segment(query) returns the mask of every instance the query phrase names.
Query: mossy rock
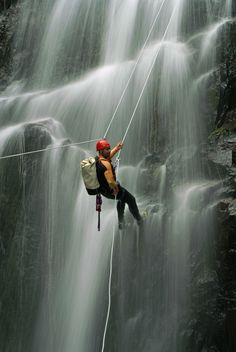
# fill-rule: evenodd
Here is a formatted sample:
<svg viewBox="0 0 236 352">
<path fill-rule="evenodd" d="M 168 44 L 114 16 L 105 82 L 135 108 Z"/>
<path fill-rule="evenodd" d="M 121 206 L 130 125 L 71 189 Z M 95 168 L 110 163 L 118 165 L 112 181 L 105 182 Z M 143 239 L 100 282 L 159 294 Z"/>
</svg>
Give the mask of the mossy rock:
<svg viewBox="0 0 236 352">
<path fill-rule="evenodd" d="M 228 132 L 226 128 L 222 127 L 218 128 L 217 128 L 209 134 L 208 139 L 211 140 L 216 140 L 220 138 L 222 136 L 224 136 L 228 134 Z"/>
</svg>

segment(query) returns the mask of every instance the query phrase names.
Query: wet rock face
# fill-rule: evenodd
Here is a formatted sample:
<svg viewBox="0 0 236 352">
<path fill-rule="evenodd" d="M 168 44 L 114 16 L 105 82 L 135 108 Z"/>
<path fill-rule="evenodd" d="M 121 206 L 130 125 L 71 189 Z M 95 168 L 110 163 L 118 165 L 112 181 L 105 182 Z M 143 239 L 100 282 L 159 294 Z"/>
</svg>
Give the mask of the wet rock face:
<svg viewBox="0 0 236 352">
<path fill-rule="evenodd" d="M 236 227 L 236 29 L 235 23 L 231 23 L 228 28 L 229 32 L 223 40 L 222 52 L 219 58 L 219 81 L 214 84 L 214 89 L 217 95 L 213 109 L 216 119 L 209 124 L 213 130 L 209 135 L 209 142 L 190 152 L 176 151 L 167 164 L 167 170 L 168 188 L 171 195 L 174 179 L 181 179 L 182 169 L 188 169 L 198 161 L 198 169 L 188 178 L 193 179 L 194 174 L 198 179 L 200 175 L 205 179 L 220 181 L 214 191 L 217 197 L 214 207 L 215 214 L 210 241 L 206 242 L 202 248 L 197 247 L 196 237 L 192 236 L 192 244 L 190 256 L 191 268 L 191 283 L 189 288 L 191 297 L 190 317 L 183 317 L 179 332 L 182 346 L 186 346 L 179 352 L 186 351 L 197 352 L 201 351 L 230 352 L 236 351 L 235 331 L 236 327 Z M 164 152 L 160 152 L 158 161 L 153 154 L 146 161 L 148 168 L 152 175 L 155 185 L 160 185 L 160 179 L 155 178 L 165 157 Z M 155 192 L 155 186 L 146 183 L 146 194 Z M 208 249 L 212 249 L 212 256 L 210 259 Z M 208 203 L 204 200 L 203 205 Z"/>
<path fill-rule="evenodd" d="M 218 210 L 219 222 L 219 228 L 216 245 L 217 251 L 217 259 L 219 267 L 218 272 L 218 277 L 220 285 L 220 292 L 218 296 L 218 306 L 221 312 L 222 317 L 221 322 L 225 329 L 226 343 L 229 351 L 235 351 L 236 349 L 235 331 L 236 323 L 236 275 L 235 271 L 236 259 L 236 207 L 235 198 L 227 198 L 222 201 Z"/>
<path fill-rule="evenodd" d="M 41 281 L 44 276 L 46 264 L 45 259 L 45 237 L 47 222 L 44 213 L 47 203 L 47 169 L 42 167 L 42 153 L 17 158 L 1 160 L 0 181 L 0 275 L 1 279 L 0 302 L 0 351 L 19 351 L 21 344 L 24 351 L 31 351 L 31 339 L 41 293 Z M 4 154 L 20 153 L 24 145 L 26 151 L 45 148 L 51 143 L 50 132 L 47 128 L 47 119 L 44 124 L 32 123 L 24 126 L 18 134 L 12 136 L 6 146 Z"/>
<path fill-rule="evenodd" d="M 43 6 L 47 6 L 50 14 L 54 2 L 29 1 L 7 0 L 0 0 L 0 91 L 5 89 L 13 80 L 15 81 L 25 79 L 24 85 L 27 85 L 27 89 L 30 90 L 35 82 L 35 69 L 35 63 L 40 55 L 40 51 L 42 47 L 40 43 L 43 39 L 43 32 L 41 29 L 46 26 L 45 18 L 39 15 Z M 95 16 L 96 26 L 95 24 L 93 34 L 89 25 L 79 32 L 77 40 L 81 43 L 82 49 L 76 51 L 75 47 L 68 41 L 58 55 L 62 58 L 55 63 L 55 68 L 53 78 L 53 85 L 56 85 L 68 82 L 92 67 L 96 67 L 100 59 L 101 43 L 101 39 L 103 36 L 103 28 L 104 20 L 103 16 Z M 18 24 L 19 20 L 22 16 L 30 19 L 27 24 L 27 32 Z M 99 12 L 100 7 L 106 6 L 106 0 L 102 2 L 98 0 L 96 12 Z M 92 12 L 89 11 L 87 15 L 92 16 Z M 83 22 L 78 17 L 78 23 Z M 18 40 L 14 40 L 16 36 Z"/>
<path fill-rule="evenodd" d="M 221 276 L 222 283 L 227 286 L 236 286 L 236 275 L 232 275 L 232 264 L 234 260 L 236 237 L 235 238 L 236 230 L 236 158 L 236 72 L 236 23 L 231 24 L 229 39 L 226 42 L 225 50 L 222 55 L 221 74 L 221 87 L 216 124 L 217 126 L 221 126 L 219 135 L 215 137 L 214 151 L 209 154 L 209 158 L 220 167 L 224 167 L 226 171 L 226 175 L 223 180 L 224 186 L 224 197 L 218 209 L 222 232 L 219 238 L 219 247 L 222 251 L 222 262 L 223 268 L 229 267 L 225 272 L 225 276 Z M 233 7 L 235 12 L 235 1 Z M 236 304 L 233 308 L 236 309 Z M 233 289 L 232 294 L 234 294 Z M 230 315 L 232 320 L 232 315 Z"/>
<path fill-rule="evenodd" d="M 201 292 L 207 293 L 207 289 L 201 289 L 201 287 L 193 282 L 196 294 L 192 308 L 196 319 L 194 330 L 198 332 L 198 338 L 201 342 L 199 346 L 203 346 L 209 348 L 214 351 L 236 351 L 236 341 L 235 337 L 236 321 L 236 274 L 235 270 L 236 262 L 236 98 L 236 24 L 232 23 L 229 28 L 230 34 L 228 37 L 223 39 L 224 44 L 221 56 L 220 71 L 219 98 L 216 117 L 215 130 L 209 135 L 210 145 L 204 147 L 201 158 L 205 170 L 208 168 L 207 174 L 212 178 L 220 178 L 222 182 L 222 186 L 219 190 L 219 200 L 216 207 L 216 221 L 215 225 L 216 229 L 212 245 L 215 251 L 214 264 L 215 279 L 213 281 L 213 288 L 209 304 L 205 305 L 204 294 L 200 304 L 196 304 L 201 296 Z M 207 321 L 211 329 L 207 328 Z M 204 331 L 203 326 L 207 329 Z M 199 256 L 198 260 L 202 260 Z"/>
<path fill-rule="evenodd" d="M 235 162 L 236 140 L 236 135 L 235 131 L 229 129 L 217 139 L 214 152 L 211 150 L 208 155 L 210 164 L 211 162 L 218 168 L 226 170 L 222 178 L 223 186 L 221 190 L 221 199 L 217 206 L 216 223 L 217 229 L 214 241 L 217 279 L 219 287 L 216 297 L 216 303 L 215 308 L 220 313 L 218 326 L 221 330 L 221 335 L 225 345 L 219 350 L 236 351 L 235 333 L 231 332 L 235 331 L 236 323 L 236 317 L 235 313 L 236 307 L 236 274 L 235 270 L 236 260 L 236 166 Z"/>
<path fill-rule="evenodd" d="M 234 22 L 229 25 L 227 34 L 229 34 L 223 39 L 223 43 L 221 55 L 220 74 L 220 90 L 219 103 L 218 105 L 216 123 L 217 127 L 224 127 L 228 129 L 236 129 L 236 90 L 236 31 L 236 23 Z"/>
<path fill-rule="evenodd" d="M 13 70 L 13 61 L 14 51 L 12 48 L 14 37 L 18 21 L 19 7 L 16 0 L 1 0 L 0 5 L 0 91 L 4 89 L 8 84 L 10 82 Z"/>
<path fill-rule="evenodd" d="M 184 32 L 189 34 L 189 33 L 197 31 L 203 28 L 207 23 L 207 5 L 206 1 L 202 0 L 191 0 L 187 1 L 185 6 L 184 9 L 185 12 L 183 17 L 184 19 L 184 25 L 183 23 Z M 193 23 L 192 18 L 194 18 L 194 22 Z"/>
<path fill-rule="evenodd" d="M 0 3 L 0 12 L 2 11 L 6 11 L 8 9 L 13 5 L 17 3 L 18 0 L 1 0 Z"/>
</svg>

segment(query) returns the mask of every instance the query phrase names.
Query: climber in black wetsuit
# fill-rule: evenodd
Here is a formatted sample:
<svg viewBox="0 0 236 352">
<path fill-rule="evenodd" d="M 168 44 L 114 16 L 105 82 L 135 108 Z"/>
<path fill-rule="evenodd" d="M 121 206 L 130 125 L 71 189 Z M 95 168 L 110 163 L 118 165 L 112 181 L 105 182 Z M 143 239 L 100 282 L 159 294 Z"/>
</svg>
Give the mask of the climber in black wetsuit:
<svg viewBox="0 0 236 352">
<path fill-rule="evenodd" d="M 141 225 L 142 221 L 142 218 L 139 212 L 136 202 L 135 197 L 131 194 L 116 181 L 116 176 L 114 168 L 111 161 L 112 157 L 123 147 L 123 144 L 119 143 L 111 151 L 110 145 L 106 139 L 97 141 L 96 148 L 99 154 L 98 156 L 97 167 L 97 175 L 100 186 L 99 190 L 102 195 L 107 198 L 112 199 L 118 199 L 117 208 L 119 225 L 119 229 L 122 229 L 124 226 L 124 216 L 125 204 L 127 203 L 130 211 L 133 216 L 137 221 L 138 225 Z"/>
</svg>

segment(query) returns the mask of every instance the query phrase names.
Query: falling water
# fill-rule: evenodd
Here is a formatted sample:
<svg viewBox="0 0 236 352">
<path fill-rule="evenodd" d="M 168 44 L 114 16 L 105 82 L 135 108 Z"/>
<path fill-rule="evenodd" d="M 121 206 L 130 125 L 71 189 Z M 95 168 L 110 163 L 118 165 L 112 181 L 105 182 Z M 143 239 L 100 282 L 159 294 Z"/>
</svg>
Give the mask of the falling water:
<svg viewBox="0 0 236 352">
<path fill-rule="evenodd" d="M 205 139 L 206 129 L 200 107 L 201 98 L 206 92 L 208 79 L 216 68 L 215 50 L 219 32 L 230 22 L 231 1 L 227 0 L 224 5 L 208 0 L 202 1 L 205 10 L 199 18 L 186 18 L 187 1 L 183 0 L 107 0 L 75 0 L 71 1 L 59 0 L 37 2 L 25 0 L 16 39 L 17 51 L 31 52 L 16 70 L 21 79 L 12 83 L 0 97 L 1 121 L 0 154 L 4 155 L 69 143 L 102 138 L 128 81 L 129 85 L 108 132 L 108 139 L 114 144 L 123 138 L 139 97 L 140 101 L 125 142 L 118 174 L 123 185 L 136 195 L 140 207 L 147 215 L 142 234 L 127 213 L 127 227 L 122 237 L 117 230 L 115 204 L 104 198 L 101 233 L 97 232 L 97 221 L 93 198 L 87 195 L 81 180 L 78 161 L 95 153 L 94 143 L 50 151 L 34 156 L 29 156 L 2 162 L 1 186 L 8 195 L 12 187 L 17 190 L 13 200 L 20 210 L 11 215 L 16 222 L 12 230 L 12 245 L 6 267 L 9 274 L 15 253 L 21 253 L 16 279 L 19 297 L 15 299 L 17 318 L 11 310 L 12 328 L 2 343 L 6 351 L 61 352 L 89 352 L 101 350 L 107 311 L 109 265 L 112 236 L 115 231 L 114 273 L 112 286 L 117 295 L 112 306 L 105 347 L 107 351 L 153 351 L 182 352 L 186 349 L 178 334 L 183 317 L 188 316 L 191 293 L 187 288 L 191 279 L 189 257 L 194 235 L 197 246 L 202 247 L 204 238 L 210 239 L 218 183 L 198 177 L 201 164 L 195 153 L 200 142 Z M 150 152 L 160 153 L 159 149 L 152 150 L 153 144 L 165 150 L 155 182 L 148 178 L 149 171 L 140 162 Z M 160 15 L 145 47 L 143 45 L 158 11 Z M 144 179 L 151 184 L 153 191 L 148 197 L 144 192 Z M 155 143 L 149 142 L 155 119 L 159 127 L 155 131 Z M 170 172 L 175 189 L 168 189 L 168 174 Z M 13 168 L 19 178 L 6 176 Z M 137 68 L 133 69 L 141 53 Z M 142 89 L 147 84 L 141 96 Z"/>
</svg>

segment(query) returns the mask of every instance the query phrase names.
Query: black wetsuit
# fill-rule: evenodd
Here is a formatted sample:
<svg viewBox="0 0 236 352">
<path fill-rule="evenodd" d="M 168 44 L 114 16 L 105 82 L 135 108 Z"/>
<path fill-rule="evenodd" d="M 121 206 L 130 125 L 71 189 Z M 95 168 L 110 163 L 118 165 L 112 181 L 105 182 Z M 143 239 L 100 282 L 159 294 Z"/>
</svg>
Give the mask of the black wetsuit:
<svg viewBox="0 0 236 352">
<path fill-rule="evenodd" d="M 102 195 L 107 198 L 112 199 L 116 199 L 118 200 L 117 204 L 118 220 L 121 224 L 124 220 L 124 216 L 125 204 L 127 203 L 128 206 L 130 211 L 134 218 L 138 221 L 140 221 L 141 217 L 136 203 L 135 197 L 130 193 L 123 187 L 118 183 L 118 187 L 119 189 L 118 193 L 115 198 L 113 194 L 113 190 L 110 188 L 108 183 L 104 174 L 107 169 L 106 168 L 100 160 L 98 160 L 97 163 L 97 174 L 98 180 L 100 184 L 100 188 L 99 190 Z M 116 177 L 114 168 L 111 162 L 112 171 L 114 178 L 116 181 Z"/>
</svg>

